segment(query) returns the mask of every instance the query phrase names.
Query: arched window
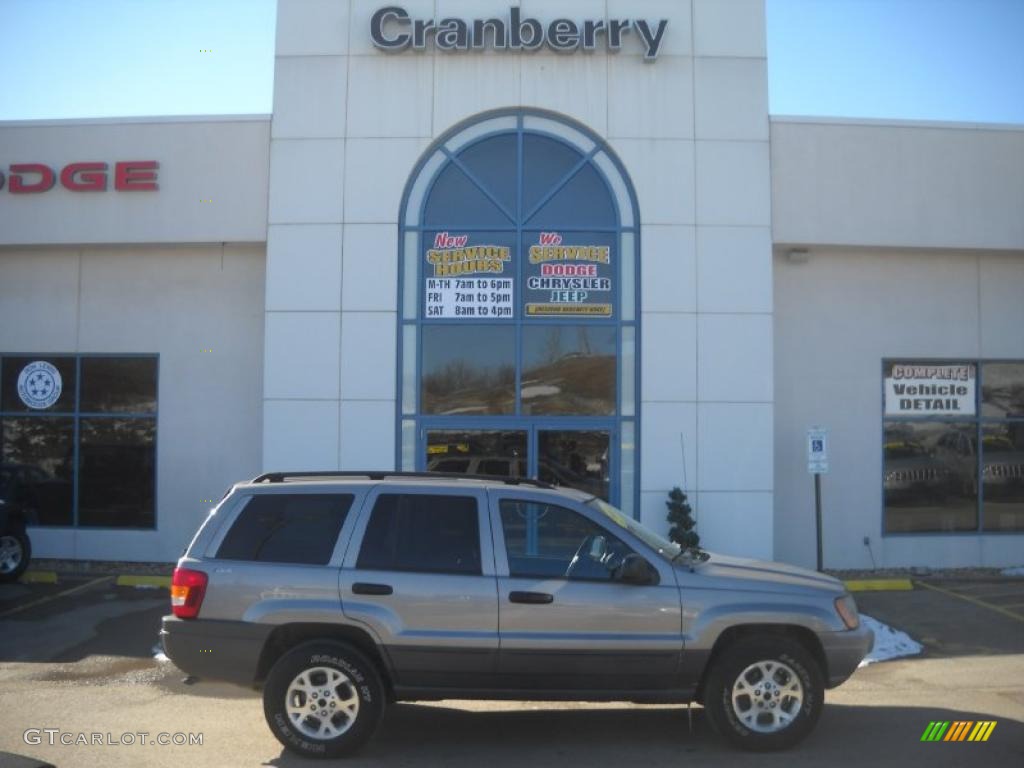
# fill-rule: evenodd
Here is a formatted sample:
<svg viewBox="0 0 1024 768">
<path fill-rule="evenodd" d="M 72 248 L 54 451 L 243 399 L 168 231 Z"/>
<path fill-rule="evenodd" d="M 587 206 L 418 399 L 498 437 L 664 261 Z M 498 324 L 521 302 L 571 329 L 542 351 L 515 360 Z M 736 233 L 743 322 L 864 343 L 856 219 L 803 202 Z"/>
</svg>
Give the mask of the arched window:
<svg viewBox="0 0 1024 768">
<path fill-rule="evenodd" d="M 402 469 L 532 477 L 593 492 L 632 513 L 637 508 L 638 372 L 638 267 L 639 225 L 635 194 L 619 160 L 593 132 L 547 113 L 518 110 L 487 114 L 446 134 L 425 154 L 406 187 L 400 221 L 399 439 L 397 460 Z"/>
</svg>

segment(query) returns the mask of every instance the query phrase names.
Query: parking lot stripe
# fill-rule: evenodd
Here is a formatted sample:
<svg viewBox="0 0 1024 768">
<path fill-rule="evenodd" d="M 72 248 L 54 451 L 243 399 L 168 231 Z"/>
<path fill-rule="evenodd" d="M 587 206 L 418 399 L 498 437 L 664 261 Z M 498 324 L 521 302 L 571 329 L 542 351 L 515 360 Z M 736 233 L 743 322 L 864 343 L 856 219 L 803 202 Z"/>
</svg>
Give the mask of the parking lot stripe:
<svg viewBox="0 0 1024 768">
<path fill-rule="evenodd" d="M 10 616 L 18 613 L 56 600 L 62 597 L 68 596 L 85 590 L 101 583 L 113 579 L 109 576 L 103 576 L 52 595 L 15 607 L 0 614 L 0 618 Z"/>
<path fill-rule="evenodd" d="M 849 580 L 844 582 L 847 589 L 852 592 L 859 591 L 905 591 L 913 589 L 913 585 L 910 579 L 867 579 L 863 580 Z"/>
<path fill-rule="evenodd" d="M 977 598 L 941 588 L 923 581 L 915 582 L 923 587 L 984 607 L 1009 617 L 1018 621 L 1024 622 L 1024 614 L 1020 614 L 1012 611 L 1007 610 L 1003 607 L 986 602 Z"/>
</svg>

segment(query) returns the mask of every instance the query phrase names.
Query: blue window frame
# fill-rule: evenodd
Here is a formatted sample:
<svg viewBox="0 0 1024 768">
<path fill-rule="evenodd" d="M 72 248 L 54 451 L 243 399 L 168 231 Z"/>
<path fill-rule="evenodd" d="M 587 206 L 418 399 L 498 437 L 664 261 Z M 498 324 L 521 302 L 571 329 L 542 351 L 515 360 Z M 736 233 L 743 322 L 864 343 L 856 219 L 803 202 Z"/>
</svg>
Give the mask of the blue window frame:
<svg viewBox="0 0 1024 768">
<path fill-rule="evenodd" d="M 634 190 L 620 161 L 600 138 L 586 128 L 549 113 L 529 110 L 503 110 L 479 116 L 446 133 L 426 152 L 408 182 L 401 206 L 399 241 L 398 434 L 396 464 L 403 469 L 461 468 L 465 471 L 530 475 L 594 490 L 633 515 L 638 511 L 639 425 L 639 217 Z M 470 450 L 470 440 L 489 447 Z"/>
</svg>

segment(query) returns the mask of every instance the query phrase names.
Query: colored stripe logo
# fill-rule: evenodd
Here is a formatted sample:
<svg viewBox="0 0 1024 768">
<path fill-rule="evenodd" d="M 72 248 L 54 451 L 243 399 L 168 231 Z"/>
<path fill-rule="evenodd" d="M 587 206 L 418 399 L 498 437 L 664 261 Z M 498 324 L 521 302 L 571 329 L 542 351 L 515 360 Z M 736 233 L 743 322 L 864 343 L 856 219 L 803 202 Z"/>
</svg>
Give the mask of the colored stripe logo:
<svg viewBox="0 0 1024 768">
<path fill-rule="evenodd" d="M 952 742 L 961 742 L 965 741 L 980 742 L 987 741 L 995 728 L 997 721 L 931 721 L 920 738 L 922 742 L 935 742 L 939 741 Z"/>
</svg>

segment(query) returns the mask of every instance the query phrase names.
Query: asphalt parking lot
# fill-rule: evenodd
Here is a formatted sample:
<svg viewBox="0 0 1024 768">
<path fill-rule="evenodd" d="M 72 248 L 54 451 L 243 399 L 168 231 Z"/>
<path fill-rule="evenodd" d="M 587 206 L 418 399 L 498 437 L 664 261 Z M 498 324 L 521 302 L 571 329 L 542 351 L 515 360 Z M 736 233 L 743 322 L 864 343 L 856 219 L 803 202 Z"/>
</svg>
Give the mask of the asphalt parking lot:
<svg viewBox="0 0 1024 768">
<path fill-rule="evenodd" d="M 721 744 L 709 730 L 700 707 L 693 707 L 691 731 L 686 708 L 611 704 L 600 705 L 456 702 L 393 705 L 376 737 L 361 755 L 343 762 L 353 766 L 560 766 L 678 766 L 686 762 L 709 766 L 861 766 L 1024 766 L 1024 579 L 989 582 L 917 582 L 910 592 L 868 592 L 857 594 L 862 611 L 911 634 L 926 646 L 921 657 L 870 665 L 827 696 L 827 707 L 815 732 L 793 752 L 770 755 L 739 754 Z M 0 766 L 292 766 L 316 764 L 284 753 L 265 725 L 258 693 L 207 681 L 186 686 L 174 665 L 152 658 L 160 616 L 167 611 L 167 591 L 117 587 L 112 577 L 62 577 L 57 584 L 0 584 Z M 922 743 L 920 739 L 930 721 L 997 721 L 986 743 Z M 85 734 L 86 744 L 61 745 L 61 734 Z M 186 743 L 198 733 L 203 744 Z M 52 746 L 46 729 L 56 730 Z"/>
</svg>

